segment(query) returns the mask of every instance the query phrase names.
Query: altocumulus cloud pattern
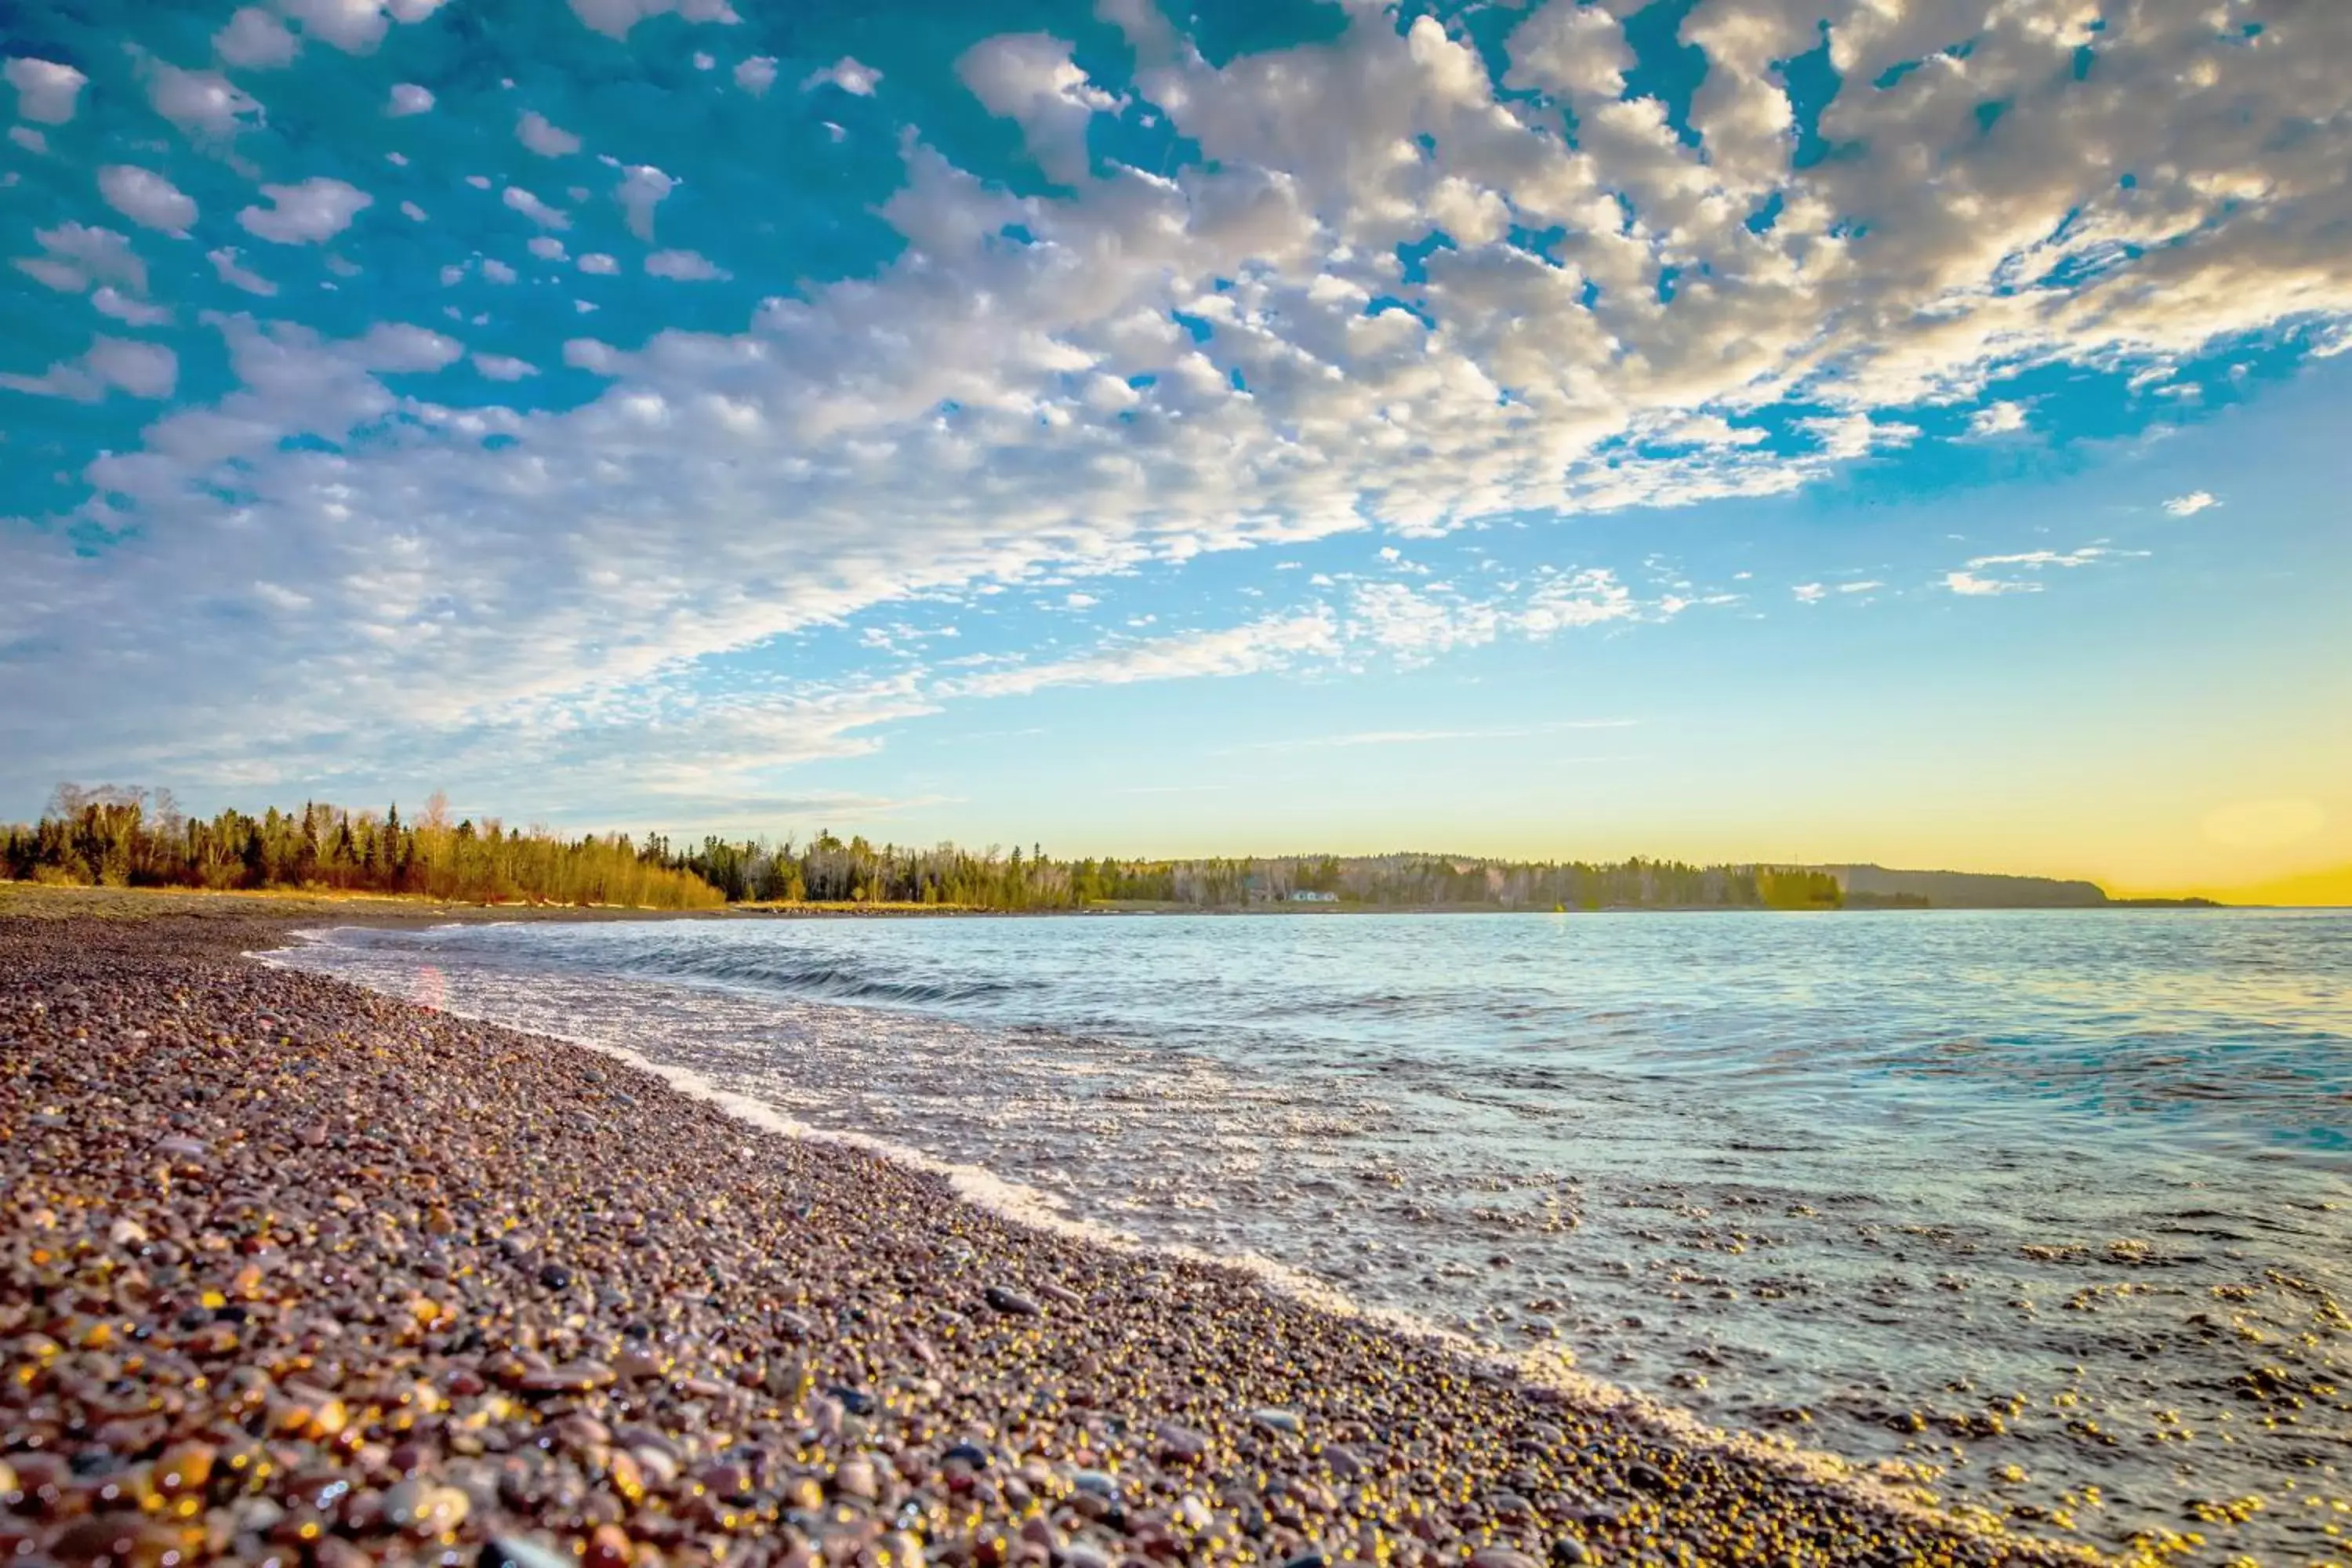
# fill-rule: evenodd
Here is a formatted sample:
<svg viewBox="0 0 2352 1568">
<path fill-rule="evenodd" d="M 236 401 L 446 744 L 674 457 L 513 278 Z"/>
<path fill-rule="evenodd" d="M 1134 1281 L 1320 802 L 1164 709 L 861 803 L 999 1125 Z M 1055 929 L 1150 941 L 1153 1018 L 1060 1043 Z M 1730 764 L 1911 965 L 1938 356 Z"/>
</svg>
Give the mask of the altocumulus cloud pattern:
<svg viewBox="0 0 2352 1568">
<path fill-rule="evenodd" d="M 904 647 L 790 668 L 751 657 L 778 639 L 1033 583 L 1083 580 L 1366 530 L 1411 540 L 1483 521 L 1760 495 L 2094 411 L 2108 433 L 2171 378 L 2250 350 L 2299 361 L 2347 344 L 2352 6 L 2324 0 L 1570 0 L 1396 6 L 1252 1 L 730 5 L 723 0 L 283 0 L 243 7 L 141 3 L 14 7 L 6 33 L 5 494 L 0 494 L 0 667 L 28 758 L 94 758 L 152 775 L 406 754 L 593 771 L 629 752 L 636 784 L 665 787 L 649 734 L 709 780 L 862 748 L 883 720 L 1052 685 L 1337 666 L 1684 612 L 1598 568 L 1535 570 L 1488 595 L 1305 577 L 1223 625 L 940 659 Z M 2101 556 L 2093 548 L 1956 563 L 1951 593 L 2025 592 Z"/>
</svg>

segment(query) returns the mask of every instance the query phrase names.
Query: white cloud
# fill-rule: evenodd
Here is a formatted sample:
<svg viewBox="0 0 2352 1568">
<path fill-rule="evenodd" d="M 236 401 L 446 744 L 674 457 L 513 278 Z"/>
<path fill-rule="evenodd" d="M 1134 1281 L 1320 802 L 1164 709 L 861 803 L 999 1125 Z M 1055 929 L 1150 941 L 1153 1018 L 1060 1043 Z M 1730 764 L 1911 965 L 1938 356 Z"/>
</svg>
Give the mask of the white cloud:
<svg viewBox="0 0 2352 1568">
<path fill-rule="evenodd" d="M 850 57 L 844 57 L 832 65 L 817 69 L 803 79 L 800 89 L 805 92 L 827 84 L 856 96 L 872 96 L 884 73 L 866 66 Z M 754 90 L 762 92 L 774 77 L 773 62 L 770 60 L 765 75 L 767 80 Z M 738 80 L 742 80 L 742 70 L 739 67 Z M 756 62 L 746 61 L 746 67 Z"/>
<path fill-rule="evenodd" d="M 84 73 L 68 65 L 28 57 L 10 58 L 0 72 L 17 94 L 17 113 L 25 120 L 44 124 L 62 124 L 70 121 L 75 114 L 79 91 L 89 79 Z"/>
<path fill-rule="evenodd" d="M 1045 34 L 997 35 L 971 46 L 956 62 L 957 75 L 991 112 L 1020 124 L 1031 153 L 1048 175 L 1066 184 L 1076 184 L 1088 174 L 1087 128 L 1094 113 L 1117 108 L 1117 98 L 1093 86 L 1072 58 L 1072 44 Z"/>
<path fill-rule="evenodd" d="M 52 229 L 35 231 L 35 238 L 44 254 L 15 260 L 14 266 L 52 289 L 79 294 L 99 281 L 121 284 L 136 293 L 145 293 L 148 271 L 125 235 L 111 230 L 68 221 Z"/>
<path fill-rule="evenodd" d="M 650 16 L 675 13 L 689 23 L 731 25 L 738 23 L 740 17 L 722 0 L 570 0 L 574 14 L 586 26 L 616 39 L 625 38 L 635 24 Z"/>
<path fill-rule="evenodd" d="M 1801 603 L 1819 603 L 1824 598 L 1827 592 L 1826 585 L 1818 581 L 1793 585 L 1792 595 Z"/>
<path fill-rule="evenodd" d="M 1359 584 L 1349 595 L 1348 629 L 1351 640 L 1367 642 L 1409 664 L 1423 663 L 1457 648 L 1492 643 L 1502 628 L 1502 614 L 1494 605 L 1465 602 L 1453 595 L 1425 595 L 1401 583 Z"/>
<path fill-rule="evenodd" d="M 773 84 L 777 75 L 777 60 L 775 57 L 759 56 L 745 58 L 733 68 L 733 79 L 740 88 L 754 96 L 763 96 Z"/>
<path fill-rule="evenodd" d="M 1967 564 L 1971 570 L 1991 566 L 2021 566 L 2036 569 L 2045 566 L 2074 568 L 2089 564 L 2117 552 L 2105 546 L 2094 545 L 2062 552 L 2044 549 L 2013 553 L 1986 555 L 1970 559 Z"/>
<path fill-rule="evenodd" d="M 696 252 L 674 249 L 654 252 L 646 258 L 645 268 L 649 275 L 682 281 L 704 281 L 724 278 L 728 275 Z"/>
<path fill-rule="evenodd" d="M 1990 403 L 1974 414 L 1969 424 L 1969 435 L 1977 437 L 1993 437 L 2019 432 L 2026 428 L 2026 409 L 2021 403 L 2002 400 Z"/>
<path fill-rule="evenodd" d="M 678 182 L 657 168 L 648 165 L 635 165 L 627 167 L 614 195 L 623 208 L 630 233 L 648 244 L 653 243 L 655 208 L 672 193 Z"/>
<path fill-rule="evenodd" d="M 350 54 L 370 54 L 382 44 L 392 22 L 414 23 L 430 16 L 446 0 L 275 0 L 280 8 L 300 24 L 304 36 L 319 38 Z"/>
<path fill-rule="evenodd" d="M 516 135 L 526 148 L 542 157 L 560 157 L 577 153 L 583 145 L 579 137 L 554 125 L 537 110 L 524 112 L 519 120 Z"/>
<path fill-rule="evenodd" d="M 247 292 L 265 298 L 278 294 L 278 285 L 243 267 L 239 260 L 239 252 L 232 247 L 223 247 L 207 253 L 207 258 L 222 281 Z"/>
<path fill-rule="evenodd" d="M 551 236 L 535 236 L 527 242 L 527 249 L 534 256 L 543 260 L 552 261 L 562 260 L 567 256 L 563 243 Z"/>
<path fill-rule="evenodd" d="M 219 139 L 236 134 L 250 120 L 258 122 L 262 110 L 260 103 L 218 73 L 186 71 L 150 58 L 142 60 L 151 106 L 187 133 Z"/>
<path fill-rule="evenodd" d="M 2043 584 L 2031 576 L 1984 576 L 1985 570 L 1993 568 L 2036 573 L 2050 567 L 2069 570 L 2129 555 L 2145 555 L 2145 552 L 2121 552 L 2102 543 L 2063 552 L 2042 549 L 2014 552 L 1981 555 L 1967 561 L 1965 569 L 1947 573 L 1944 584 L 1956 594 L 1971 596 L 2042 592 Z"/>
<path fill-rule="evenodd" d="M 2209 491 L 2199 489 L 2171 498 L 2163 503 L 2163 510 L 2175 518 L 2185 518 L 2221 504 L 2218 497 Z"/>
<path fill-rule="evenodd" d="M 257 6 L 247 6 L 238 9 L 213 37 L 214 49 L 224 64 L 241 68 L 253 69 L 282 68 L 290 64 L 298 55 L 299 41 L 275 15 Z"/>
<path fill-rule="evenodd" d="M 1871 592 L 1885 589 L 1887 585 L 1885 582 L 1878 580 L 1862 580 L 1839 584 L 1838 589 L 1839 594 L 1853 595 Z"/>
<path fill-rule="evenodd" d="M 1237 676 L 1289 668 L 1305 659 L 1336 656 L 1339 650 L 1337 623 L 1328 609 L 1268 617 L 1234 627 L 1114 645 L 1077 658 L 954 679 L 939 684 L 940 695 L 990 697 L 1026 694 L 1052 687 L 1073 685 L 1115 685 L 1162 679 Z"/>
<path fill-rule="evenodd" d="M 485 279 L 493 283 L 502 285 L 512 284 L 518 276 L 514 268 L 494 258 L 485 258 L 480 267 Z"/>
<path fill-rule="evenodd" d="M 507 356 L 486 354 L 478 352 L 470 356 L 476 368 L 484 377 L 501 382 L 514 382 L 539 374 L 536 367 L 522 360 Z"/>
<path fill-rule="evenodd" d="M 397 83 L 390 90 L 386 112 L 391 117 L 404 117 L 425 113 L 432 110 L 436 102 L 435 95 L 425 87 L 413 83 Z"/>
<path fill-rule="evenodd" d="M 1946 574 L 1945 585 L 1953 593 L 1967 596 L 1987 596 L 2020 593 L 2040 593 L 2044 584 L 2032 580 L 1987 579 L 1969 571 L 1956 570 Z"/>
<path fill-rule="evenodd" d="M 98 182 L 100 192 L 110 206 L 142 226 L 182 237 L 199 215 L 196 204 L 164 177 L 144 169 L 128 165 L 107 165 L 99 170 Z"/>
<path fill-rule="evenodd" d="M 594 275 L 613 275 L 618 272 L 619 265 L 614 257 L 602 253 L 586 253 L 578 258 L 576 267 L 583 272 Z"/>
<path fill-rule="evenodd" d="M 1597 626 L 1634 617 L 1640 611 L 1629 589 L 1606 570 L 1594 568 L 1559 574 L 1545 572 L 1511 624 L 1523 634 L 1540 638 L 1562 630 Z"/>
<path fill-rule="evenodd" d="M 177 361 L 172 351 L 164 346 L 134 340 L 100 337 L 79 360 L 55 363 L 40 377 L 0 374 L 0 387 L 39 395 L 61 397 L 80 402 L 96 402 L 110 389 L 120 389 L 140 398 L 152 400 L 169 397 L 176 384 Z"/>
<path fill-rule="evenodd" d="M 400 212 L 413 222 L 425 222 L 429 215 L 417 204 L 409 200 L 404 200 L 399 207 Z"/>
<path fill-rule="evenodd" d="M 9 127 L 9 138 L 14 143 L 37 155 L 47 155 L 49 150 L 46 136 L 39 131 L 30 126 L 17 125 Z"/>
<path fill-rule="evenodd" d="M 110 285 L 101 285 L 91 293 L 90 302 L 100 313 L 132 326 L 145 327 L 163 324 L 172 319 L 171 310 L 127 296 Z"/>
<path fill-rule="evenodd" d="M 506 205 L 530 218 L 543 228 L 561 230 L 570 227 L 569 217 L 559 210 L 551 207 L 528 190 L 516 185 L 508 185 L 501 197 Z"/>
<path fill-rule="evenodd" d="M 1877 450 L 1907 447 L 1923 434 L 1918 426 L 1907 423 L 1875 420 L 1867 413 L 1856 411 L 1835 416 L 1806 417 L 1797 421 L 1798 426 L 1819 441 L 1823 456 L 1838 461 L 1857 458 Z"/>
<path fill-rule="evenodd" d="M 265 184 L 259 188 L 270 207 L 248 206 L 238 213 L 239 225 L 261 238 L 280 245 L 320 243 L 344 231 L 358 213 L 372 204 L 373 197 L 356 187 L 333 178 L 313 177 L 291 185 Z"/>
</svg>

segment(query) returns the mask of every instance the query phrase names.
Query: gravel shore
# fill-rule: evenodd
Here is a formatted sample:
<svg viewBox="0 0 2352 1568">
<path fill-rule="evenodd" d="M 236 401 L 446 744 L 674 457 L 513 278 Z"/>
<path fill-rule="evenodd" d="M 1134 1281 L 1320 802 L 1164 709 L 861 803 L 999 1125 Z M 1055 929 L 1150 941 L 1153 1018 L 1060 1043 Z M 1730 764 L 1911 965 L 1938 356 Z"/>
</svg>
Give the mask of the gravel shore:
<svg viewBox="0 0 2352 1568">
<path fill-rule="evenodd" d="M 1176 1563 L 1570 1568 L 1580 1563 L 2001 1563 L 2062 1560 L 2034 1544 L 1963 1531 L 1734 1451 L 1678 1442 L 1635 1417 L 1517 1384 L 1428 1343 L 1284 1299 L 1236 1272 L 1107 1249 L 1017 1226 L 955 1199 L 940 1180 L 850 1150 L 771 1135 L 584 1048 L 466 1021 L 236 956 L 283 940 L 271 921 L 168 914 L 131 921 L 0 919 L 0 1562 L 167 1567 L 215 1558 L 332 1567 L 373 1562 L 620 1567 L 716 1563 L 821 1568 L 1133 1568 Z"/>
</svg>

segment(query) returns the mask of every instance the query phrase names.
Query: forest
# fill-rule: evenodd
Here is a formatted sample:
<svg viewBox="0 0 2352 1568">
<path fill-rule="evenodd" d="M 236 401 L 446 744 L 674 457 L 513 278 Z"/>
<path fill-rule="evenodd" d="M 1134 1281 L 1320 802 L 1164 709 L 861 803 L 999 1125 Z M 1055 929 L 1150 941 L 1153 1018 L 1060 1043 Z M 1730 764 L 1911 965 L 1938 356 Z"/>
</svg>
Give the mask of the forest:
<svg viewBox="0 0 2352 1568">
<path fill-rule="evenodd" d="M 272 807 L 257 816 L 230 808 L 205 819 L 182 814 L 169 790 L 59 785 L 37 825 L 0 828 L 0 870 L 12 879 L 117 887 L 306 890 L 407 894 L 472 902 L 545 902 L 661 909 L 714 908 L 726 901 L 706 880 L 617 835 L 564 837 L 545 830 L 509 828 L 495 819 L 450 821 L 445 799 L 436 794 L 414 821 L 404 821 L 396 805 L 381 815 L 312 803 L 293 813 Z"/>
<path fill-rule="evenodd" d="M 0 874 L 16 880 L 120 887 L 316 890 L 419 895 L 447 900 L 695 909 L 733 904 L 908 905 L 1012 911 L 1145 906 L 1224 909 L 1313 900 L 1344 908 L 1562 910 L 1638 908 L 1837 909 L 1844 902 L 1841 879 L 1820 869 L 1749 865 L 1699 866 L 1636 858 L 1621 862 L 1524 861 L 1432 854 L 1168 859 L 1055 858 L 1037 845 L 971 851 L 947 843 L 924 849 L 821 833 L 804 841 L 706 837 L 677 847 L 665 834 L 562 836 L 549 829 L 451 817 L 446 798 L 436 793 L 413 818 L 315 803 L 255 816 L 231 808 L 206 819 L 182 813 L 169 790 L 59 785 L 37 824 L 0 828 Z"/>
</svg>

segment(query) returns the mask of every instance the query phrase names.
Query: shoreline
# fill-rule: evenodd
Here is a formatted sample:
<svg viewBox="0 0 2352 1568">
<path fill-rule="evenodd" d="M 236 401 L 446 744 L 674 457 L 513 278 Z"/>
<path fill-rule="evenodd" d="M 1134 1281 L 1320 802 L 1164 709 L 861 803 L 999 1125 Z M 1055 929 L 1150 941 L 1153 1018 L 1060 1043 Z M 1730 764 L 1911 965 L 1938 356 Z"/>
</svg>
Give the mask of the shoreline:
<svg viewBox="0 0 2352 1568">
<path fill-rule="evenodd" d="M 765 1131 L 606 1054 L 467 1021 L 241 956 L 305 922 L 276 916 L 0 921 L 0 1161 L 7 1164 L 9 1276 L 0 1309 L 12 1379 L 0 1403 L 0 1495 L 26 1493 L 0 1527 L 59 1562 L 276 1554 L 286 1568 L 362 1559 L 530 1561 L 530 1546 L 601 1568 L 686 1562 L 1096 1568 L 1164 1562 L 1353 1561 L 1407 1568 L 1689 1561 L 2033 1563 L 2084 1560 L 2076 1552 L 1938 1520 L 1774 1458 L 1671 1439 L 1643 1416 L 1520 1384 L 1382 1325 L 1283 1297 L 1232 1267 L 1108 1247 L 1020 1225 L 960 1198 L 943 1178 L 848 1147 Z"/>
</svg>

